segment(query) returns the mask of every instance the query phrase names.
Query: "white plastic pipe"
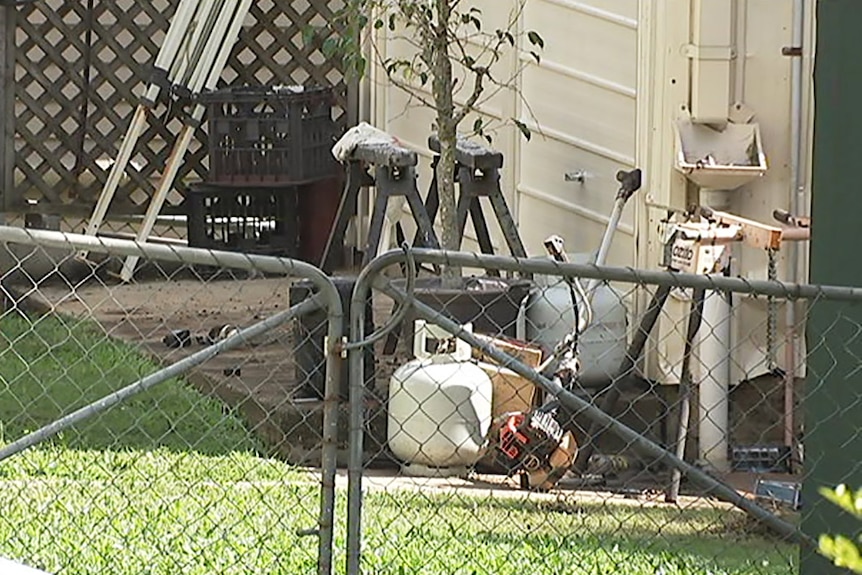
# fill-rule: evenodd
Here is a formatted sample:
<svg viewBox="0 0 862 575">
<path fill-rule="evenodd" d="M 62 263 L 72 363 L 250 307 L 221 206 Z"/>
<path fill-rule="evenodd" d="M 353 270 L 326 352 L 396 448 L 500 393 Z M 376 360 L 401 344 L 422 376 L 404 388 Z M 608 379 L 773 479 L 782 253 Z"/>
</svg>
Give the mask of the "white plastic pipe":
<svg viewBox="0 0 862 575">
<path fill-rule="evenodd" d="M 802 56 L 793 56 L 791 63 L 791 170 L 790 211 L 795 217 L 807 213 L 806 188 L 803 173 L 803 154 L 804 146 L 803 123 L 804 119 L 803 94 L 805 81 Z M 792 449 L 795 445 L 794 402 L 794 390 L 796 375 L 797 354 L 800 341 L 797 326 L 797 316 L 796 303 L 789 300 L 786 304 L 787 341 L 785 351 L 784 412 L 784 444 Z M 806 0 L 794 0 L 793 6 L 792 47 L 803 47 L 806 10 Z M 806 278 L 801 278 L 802 262 L 801 248 L 793 242 L 788 242 L 788 258 L 787 281 L 794 283 L 804 282 Z"/>
<path fill-rule="evenodd" d="M 187 31 L 198 8 L 200 0 L 182 0 L 175 13 L 163 43 L 157 55 L 154 67 L 167 73 L 170 77 L 179 49 L 187 35 Z M 161 88 L 154 84 L 149 87 L 146 98 L 150 102 L 155 102 Z"/>
<path fill-rule="evenodd" d="M 702 376 L 699 386 L 699 408 L 698 412 L 699 430 L 699 459 L 705 462 L 714 470 L 722 472 L 729 471 L 728 456 L 728 399 L 730 383 L 731 335 L 731 318 L 732 308 L 726 293 L 711 291 L 706 295 L 701 329 L 699 351 Z"/>
</svg>

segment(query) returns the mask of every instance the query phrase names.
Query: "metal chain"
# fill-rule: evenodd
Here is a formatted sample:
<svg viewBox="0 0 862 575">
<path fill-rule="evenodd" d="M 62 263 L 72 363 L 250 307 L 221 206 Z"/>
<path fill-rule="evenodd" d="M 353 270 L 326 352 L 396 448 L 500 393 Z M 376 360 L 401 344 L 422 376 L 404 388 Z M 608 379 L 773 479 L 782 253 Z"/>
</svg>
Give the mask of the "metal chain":
<svg viewBox="0 0 862 575">
<path fill-rule="evenodd" d="M 778 308 L 777 302 L 775 296 L 768 296 L 767 301 L 767 342 L 766 340 L 768 368 L 772 372 L 777 366 L 777 354 L 776 343 Z M 767 249 L 768 261 L 768 267 L 767 274 L 770 281 L 778 281 L 778 274 L 777 249 Z"/>
</svg>

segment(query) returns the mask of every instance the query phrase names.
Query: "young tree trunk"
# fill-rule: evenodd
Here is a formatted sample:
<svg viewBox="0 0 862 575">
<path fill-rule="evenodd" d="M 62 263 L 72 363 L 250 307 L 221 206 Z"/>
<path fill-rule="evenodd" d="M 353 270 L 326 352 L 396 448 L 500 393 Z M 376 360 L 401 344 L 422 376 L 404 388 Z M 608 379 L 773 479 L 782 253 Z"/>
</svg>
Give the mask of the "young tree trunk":
<svg viewBox="0 0 862 575">
<path fill-rule="evenodd" d="M 452 63 L 449 52 L 449 22 L 451 15 L 450 0 L 435 0 L 437 22 L 434 30 L 433 75 L 432 91 L 437 113 L 436 120 L 438 136 L 440 144 L 440 155 L 435 174 L 436 174 L 440 203 L 439 208 L 441 228 L 441 241 L 443 249 L 457 251 L 460 247 L 460 239 L 456 223 L 455 173 L 455 155 L 457 143 L 457 127 L 454 122 L 453 73 Z M 443 285 L 455 285 L 460 274 L 459 269 L 443 266 Z"/>
</svg>

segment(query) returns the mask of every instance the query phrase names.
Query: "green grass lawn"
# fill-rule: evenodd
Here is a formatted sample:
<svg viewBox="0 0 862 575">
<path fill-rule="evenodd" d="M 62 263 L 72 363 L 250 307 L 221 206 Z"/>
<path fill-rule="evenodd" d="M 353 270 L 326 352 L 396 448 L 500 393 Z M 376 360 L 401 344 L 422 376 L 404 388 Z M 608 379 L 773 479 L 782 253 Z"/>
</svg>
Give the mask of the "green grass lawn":
<svg viewBox="0 0 862 575">
<path fill-rule="evenodd" d="M 314 573 L 317 539 L 298 536 L 296 531 L 315 527 L 319 489 L 315 476 L 262 455 L 259 445 L 236 416 L 178 381 L 168 382 L 41 446 L 0 463 L 0 554 L 61 574 L 275 574 Z M 364 500 L 365 531 L 363 560 L 366 574 L 596 574 L 613 573 L 655 575 L 696 574 L 782 574 L 795 572 L 795 548 L 745 532 L 739 514 L 707 509 L 682 511 L 668 506 L 646 510 L 630 506 L 589 504 L 553 505 L 521 500 L 484 499 L 459 495 L 371 491 Z M 9 441 L 154 370 L 155 366 L 126 345 L 110 341 L 92 324 L 46 317 L 33 324 L 16 316 L 0 318 L 0 419 L 4 441 Z M 336 552 L 339 573 L 343 571 L 345 497 L 339 494 Z"/>
</svg>

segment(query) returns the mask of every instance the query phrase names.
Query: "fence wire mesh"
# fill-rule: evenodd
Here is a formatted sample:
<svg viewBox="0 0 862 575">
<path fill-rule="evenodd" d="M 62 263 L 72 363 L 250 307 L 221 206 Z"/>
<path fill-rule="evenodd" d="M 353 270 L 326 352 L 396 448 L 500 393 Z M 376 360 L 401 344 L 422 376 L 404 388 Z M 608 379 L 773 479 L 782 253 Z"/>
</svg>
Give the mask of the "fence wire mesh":
<svg viewBox="0 0 862 575">
<path fill-rule="evenodd" d="M 859 393 L 849 388 L 859 367 L 862 294 L 857 290 L 572 265 L 416 250 L 417 263 L 451 264 L 470 268 L 473 275 L 443 286 L 439 278 L 417 278 L 411 290 L 386 267 L 404 260 L 385 256 L 365 270 L 364 286 L 374 285 L 373 316 L 378 329 L 404 302 L 412 308 L 392 333 L 362 353 L 374 353 L 375 369 L 356 382 L 358 361 L 353 366 L 354 405 L 352 486 L 349 497 L 348 552 L 350 573 L 622 573 L 633 574 L 744 573 L 761 574 L 796 573 L 817 535 L 800 531 L 801 517 L 832 505 L 810 487 L 815 479 L 830 476 L 835 483 L 860 481 L 858 423 L 841 422 L 841 413 L 858 412 Z M 805 438 L 837 432 L 849 453 L 837 472 L 820 454 L 804 451 Z M 590 322 L 577 336 L 577 368 L 542 367 L 581 316 Z M 589 306 L 563 277 L 580 279 Z M 612 423 L 598 419 L 586 406 L 597 406 L 612 416 Z M 553 390 L 565 390 L 568 398 L 554 403 Z M 490 273 L 501 268 L 515 273 L 494 278 Z M 354 308 L 352 328 L 362 319 Z"/>
<path fill-rule="evenodd" d="M 319 469 L 326 454 L 323 402 L 298 398 L 322 396 L 326 385 L 322 346 L 327 334 L 327 319 L 333 310 L 321 283 L 329 281 L 308 265 L 278 259 L 146 245 L 143 263 L 132 282 L 122 283 L 115 276 L 125 257 L 138 249 L 130 242 L 0 227 L 4 307 L 0 320 L 0 490 L 0 556 L 53 573 L 329 573 L 333 497 L 321 485 L 332 487 L 332 479 Z M 105 409 L 105 402 L 146 381 L 150 386 Z M 296 362 L 294 350 L 312 348 L 312 374 L 307 363 Z M 85 245 L 90 250 L 87 262 L 74 257 Z M 57 425 L 75 414 L 83 415 L 68 426 Z M 323 325 L 312 330 L 302 328 L 310 319 Z"/>
<path fill-rule="evenodd" d="M 804 516 L 830 507 L 813 481 L 859 483 L 858 424 L 845 420 L 861 401 L 852 383 L 859 366 L 862 296 L 858 290 L 605 268 L 421 250 L 383 255 L 356 276 L 326 278 L 311 267 L 283 260 L 1 227 L 4 310 L 0 318 L 0 487 L 0 555 L 54 573 L 515 573 L 748 574 L 797 573 L 805 549 L 796 530 Z M 542 365 L 579 317 L 589 324 L 578 336 L 576 377 Z M 411 259 L 427 264 L 455 263 L 467 272 L 453 287 L 434 277 L 403 278 L 402 264 Z M 803 447 L 815 435 L 844 443 L 849 455 L 839 463 Z M 134 280 L 123 284 L 113 275 L 131 252 L 144 257 Z M 338 352 L 342 306 L 351 313 L 349 364 Z M 592 304 L 574 306 L 566 277 L 580 279 Z M 117 392 L 144 381 L 153 387 L 116 402 Z M 448 334 L 470 325 L 455 345 Z M 73 257 L 82 248 L 91 252 L 87 263 Z"/>
</svg>

